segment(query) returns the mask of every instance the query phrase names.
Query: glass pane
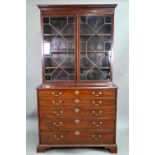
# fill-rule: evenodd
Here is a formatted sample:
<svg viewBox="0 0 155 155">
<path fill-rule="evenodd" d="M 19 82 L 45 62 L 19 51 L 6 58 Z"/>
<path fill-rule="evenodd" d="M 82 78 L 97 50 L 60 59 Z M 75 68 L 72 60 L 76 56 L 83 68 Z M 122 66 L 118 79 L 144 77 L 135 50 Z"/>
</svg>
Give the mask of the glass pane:
<svg viewBox="0 0 155 155">
<path fill-rule="evenodd" d="M 69 80 L 73 80 L 75 79 L 74 60 L 74 48 L 75 44 L 74 37 L 74 30 L 75 22 L 74 17 L 70 16 L 65 16 L 67 17 L 44 17 L 43 20 L 44 40 L 44 63 L 45 71 L 44 69 L 45 80 L 60 81 Z"/>
<path fill-rule="evenodd" d="M 102 80 L 106 81 L 110 79 L 110 61 L 111 57 L 110 53 L 111 49 L 111 45 L 112 27 L 112 20 L 110 16 L 81 16 L 80 19 L 80 79 L 83 80 L 93 80 L 91 81 L 98 80 Z"/>
</svg>

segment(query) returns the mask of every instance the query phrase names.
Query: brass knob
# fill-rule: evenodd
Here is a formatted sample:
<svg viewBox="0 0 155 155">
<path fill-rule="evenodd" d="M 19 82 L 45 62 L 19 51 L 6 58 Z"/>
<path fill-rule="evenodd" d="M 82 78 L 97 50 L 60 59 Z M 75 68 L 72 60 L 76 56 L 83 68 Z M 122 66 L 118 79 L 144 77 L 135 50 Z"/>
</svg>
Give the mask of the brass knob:
<svg viewBox="0 0 155 155">
<path fill-rule="evenodd" d="M 52 95 L 55 95 L 55 92 L 52 92 Z"/>
<path fill-rule="evenodd" d="M 100 120 L 99 124 L 102 125 L 103 124 Z"/>
<path fill-rule="evenodd" d="M 99 135 L 99 138 L 103 137 L 101 136 L 103 135 Z"/>
<path fill-rule="evenodd" d="M 93 138 L 95 138 L 95 135 L 92 135 Z"/>
<path fill-rule="evenodd" d="M 52 103 L 55 103 L 54 99 L 53 101 L 52 99 Z"/>
<path fill-rule="evenodd" d="M 63 114 L 63 111 L 61 109 L 60 113 Z"/>
<path fill-rule="evenodd" d="M 61 125 L 64 123 L 62 122 L 58 123 Z"/>
<path fill-rule="evenodd" d="M 75 99 L 74 101 L 75 103 L 79 103 L 81 101 L 79 99 Z"/>
<path fill-rule="evenodd" d="M 93 109 L 92 113 L 95 114 L 95 111 Z"/>
<path fill-rule="evenodd" d="M 76 95 L 80 94 L 80 92 L 81 91 L 77 90 L 73 93 Z"/>
<path fill-rule="evenodd" d="M 62 92 L 59 92 L 59 95 L 62 95 Z"/>
<path fill-rule="evenodd" d="M 95 101 L 92 101 L 93 104 L 95 104 Z"/>
<path fill-rule="evenodd" d="M 95 92 L 93 90 L 92 94 L 95 95 Z"/>
<path fill-rule="evenodd" d="M 99 95 L 102 95 L 102 92 L 99 92 Z"/>
<path fill-rule="evenodd" d="M 56 125 L 56 122 L 53 122 L 53 125 Z"/>
<path fill-rule="evenodd" d="M 100 99 L 99 103 L 101 104 L 102 102 Z"/>
<path fill-rule="evenodd" d="M 53 114 L 56 114 L 56 111 L 53 111 Z"/>
<path fill-rule="evenodd" d="M 62 100 L 60 100 L 59 103 L 62 103 Z"/>
<path fill-rule="evenodd" d="M 91 123 L 94 125 L 97 123 L 94 121 Z"/>
</svg>

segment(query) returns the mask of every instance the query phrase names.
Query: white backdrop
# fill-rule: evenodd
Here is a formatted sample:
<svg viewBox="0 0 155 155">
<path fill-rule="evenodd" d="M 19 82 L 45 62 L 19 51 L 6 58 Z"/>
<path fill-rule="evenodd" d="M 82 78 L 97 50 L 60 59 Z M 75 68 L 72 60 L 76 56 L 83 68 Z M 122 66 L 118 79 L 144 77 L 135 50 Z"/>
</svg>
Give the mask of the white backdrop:
<svg viewBox="0 0 155 155">
<path fill-rule="evenodd" d="M 41 46 L 40 41 L 41 43 L 40 22 L 40 14 L 39 10 L 36 5 L 38 4 L 113 4 L 111 3 L 118 4 L 116 8 L 115 15 L 114 38 L 114 42 L 113 65 L 113 82 L 119 87 L 118 94 L 118 103 L 117 132 L 118 130 L 117 138 L 117 142 L 119 150 L 118 154 L 127 155 L 128 153 L 128 114 L 129 92 L 129 81 L 128 77 L 129 77 L 128 67 L 129 63 L 128 64 L 129 56 L 129 25 L 128 21 L 129 15 L 128 0 L 86 0 L 83 2 L 83 0 L 59 0 L 55 1 L 51 0 L 27 0 L 26 17 L 27 22 L 26 23 L 26 36 L 27 34 L 26 41 L 26 65 L 27 79 L 26 88 L 27 86 L 26 95 L 27 121 L 27 155 L 30 155 L 35 153 L 38 142 L 38 136 L 37 115 L 36 92 L 36 87 L 42 82 L 41 61 Z M 86 154 L 87 151 L 90 154 L 105 154 L 101 150 L 87 149 L 72 149 L 70 150 L 52 150 L 48 153 L 54 152 L 54 154 L 63 154 L 74 153 L 76 152 L 82 154 Z"/>
</svg>

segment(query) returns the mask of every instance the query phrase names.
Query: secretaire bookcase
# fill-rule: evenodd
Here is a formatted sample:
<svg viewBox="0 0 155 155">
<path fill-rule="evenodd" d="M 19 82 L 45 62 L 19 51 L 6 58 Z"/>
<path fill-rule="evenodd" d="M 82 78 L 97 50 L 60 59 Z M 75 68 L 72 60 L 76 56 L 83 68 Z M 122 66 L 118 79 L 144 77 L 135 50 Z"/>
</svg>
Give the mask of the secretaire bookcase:
<svg viewBox="0 0 155 155">
<path fill-rule="evenodd" d="M 37 91 L 39 135 L 39 144 L 37 148 L 37 152 L 43 152 L 51 148 L 68 147 L 101 147 L 108 150 L 113 153 L 117 153 L 116 136 L 116 120 L 117 98 L 117 87 L 112 82 L 112 60 L 114 25 L 114 12 L 116 5 L 111 5 L 38 5 L 41 13 L 42 54 L 42 71 L 43 83 L 37 87 Z"/>
</svg>

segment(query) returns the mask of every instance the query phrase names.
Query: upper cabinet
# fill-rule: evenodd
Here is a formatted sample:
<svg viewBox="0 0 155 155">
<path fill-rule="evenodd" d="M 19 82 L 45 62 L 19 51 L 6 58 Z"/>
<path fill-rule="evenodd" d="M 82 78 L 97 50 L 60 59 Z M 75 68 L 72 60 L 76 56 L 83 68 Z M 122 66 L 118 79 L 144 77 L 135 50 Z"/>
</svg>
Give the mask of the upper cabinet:
<svg viewBox="0 0 155 155">
<path fill-rule="evenodd" d="M 112 61 L 113 38 L 114 16 L 114 9 L 117 5 L 97 5 L 93 6 L 89 5 L 84 6 L 79 5 L 69 6 L 60 6 L 54 5 L 49 6 L 43 5 L 39 5 L 41 12 L 42 43 L 42 63 L 43 83 L 65 83 L 63 82 L 71 83 L 96 83 L 107 82 L 112 81 Z"/>
</svg>

